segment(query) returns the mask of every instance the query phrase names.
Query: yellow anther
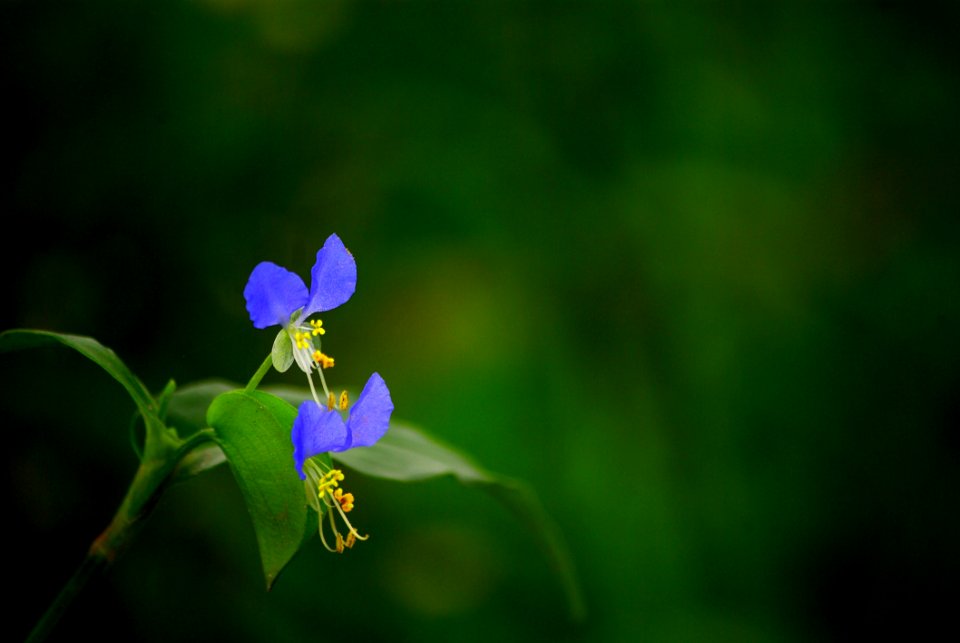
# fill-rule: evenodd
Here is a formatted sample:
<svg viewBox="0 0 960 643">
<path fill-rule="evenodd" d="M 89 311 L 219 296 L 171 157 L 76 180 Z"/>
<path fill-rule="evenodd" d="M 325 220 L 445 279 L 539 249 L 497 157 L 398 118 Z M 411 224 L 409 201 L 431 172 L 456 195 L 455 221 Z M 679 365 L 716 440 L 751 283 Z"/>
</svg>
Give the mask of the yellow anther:
<svg viewBox="0 0 960 643">
<path fill-rule="evenodd" d="M 311 340 L 309 334 L 298 331 L 294 335 L 294 340 L 298 349 L 303 349 L 307 348 L 311 346 Z"/>
<path fill-rule="evenodd" d="M 343 493 L 343 490 L 338 488 L 333 495 L 334 499 L 340 503 L 342 510 L 346 513 L 351 511 L 354 507 L 354 497 L 352 493 Z"/>
<path fill-rule="evenodd" d="M 336 401 L 335 397 L 333 393 L 329 393 L 328 396 L 327 406 L 328 410 L 332 410 L 334 409 L 336 405 Z"/>
<path fill-rule="evenodd" d="M 324 335 L 326 331 L 322 327 L 322 320 L 310 320 L 310 323 L 313 328 L 311 332 L 312 336 Z"/>
<path fill-rule="evenodd" d="M 334 469 L 323 475 L 318 482 L 318 497 L 323 498 L 325 494 L 330 493 L 339 501 L 338 491 L 342 496 L 342 491 L 338 490 L 331 492 L 331 490 L 337 488 L 344 477 L 343 473 L 339 470 Z"/>
<path fill-rule="evenodd" d="M 329 493 L 331 488 L 337 485 L 333 484 L 327 483 L 322 483 L 318 485 L 318 497 L 322 499 L 325 494 Z"/>
<path fill-rule="evenodd" d="M 345 389 L 341 394 L 339 400 L 339 406 L 340 410 L 347 410 L 349 403 L 348 394 Z"/>
<path fill-rule="evenodd" d="M 336 552 L 342 554 L 344 551 L 345 542 L 339 532 L 336 535 Z"/>
<path fill-rule="evenodd" d="M 352 548 L 356 541 L 356 531 L 350 531 L 344 543 L 347 548 Z"/>
<path fill-rule="evenodd" d="M 334 366 L 334 359 L 318 350 L 313 353 L 312 357 L 314 361 L 320 365 L 324 369 L 330 368 Z"/>
</svg>

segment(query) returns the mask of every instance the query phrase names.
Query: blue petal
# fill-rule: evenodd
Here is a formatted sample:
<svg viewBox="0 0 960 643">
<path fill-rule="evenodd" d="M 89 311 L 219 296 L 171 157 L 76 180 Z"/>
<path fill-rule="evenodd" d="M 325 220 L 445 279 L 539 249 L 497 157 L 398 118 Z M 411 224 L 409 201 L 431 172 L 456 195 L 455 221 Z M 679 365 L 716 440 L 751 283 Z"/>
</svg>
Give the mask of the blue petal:
<svg viewBox="0 0 960 643">
<path fill-rule="evenodd" d="M 276 325 L 285 325 L 293 312 L 304 306 L 307 300 L 307 288 L 299 276 L 271 262 L 262 262 L 255 267 L 244 289 L 247 310 L 255 327 L 261 329 Z"/>
<path fill-rule="evenodd" d="M 347 424 L 348 435 L 346 448 L 370 446 L 377 442 L 386 432 L 389 426 L 389 419 L 394 408 L 389 391 L 382 377 L 377 373 L 373 373 L 366 384 L 357 401 L 352 407 Z"/>
<path fill-rule="evenodd" d="M 304 462 L 311 457 L 330 451 L 341 451 L 346 448 L 347 430 L 338 412 L 325 410 L 319 406 L 312 399 L 302 402 L 292 428 L 291 437 L 294 447 L 294 460 L 297 471 L 301 479 L 306 479 L 303 470 Z"/>
<path fill-rule="evenodd" d="M 323 312 L 337 307 L 349 300 L 356 288 L 357 273 L 356 262 L 337 235 L 333 234 L 326 241 L 323 247 L 318 251 L 316 262 L 311 271 L 312 282 L 308 302 L 303 314 L 303 319 L 316 312 Z"/>
</svg>

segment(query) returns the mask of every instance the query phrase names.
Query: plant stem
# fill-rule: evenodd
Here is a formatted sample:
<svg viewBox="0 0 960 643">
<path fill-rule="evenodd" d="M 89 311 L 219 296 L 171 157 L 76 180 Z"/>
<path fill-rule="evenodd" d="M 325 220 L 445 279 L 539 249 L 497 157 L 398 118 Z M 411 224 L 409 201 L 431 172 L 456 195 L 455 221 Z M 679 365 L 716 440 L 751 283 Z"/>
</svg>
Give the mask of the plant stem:
<svg viewBox="0 0 960 643">
<path fill-rule="evenodd" d="M 27 639 L 27 643 L 37 643 L 46 639 L 68 607 L 89 581 L 98 576 L 109 566 L 109 561 L 100 554 L 95 554 L 91 551 L 48 608 L 41 619 L 33 629 Z"/>
<path fill-rule="evenodd" d="M 46 639 L 69 606 L 90 581 L 102 574 L 128 546 L 143 525 L 170 481 L 178 463 L 193 448 L 211 439 L 210 433 L 200 432 L 184 440 L 174 440 L 165 432 L 148 434 L 148 441 L 144 450 L 144 456 L 124 499 L 109 525 L 92 544 L 84 560 L 36 625 L 27 639 L 28 643 L 37 643 Z"/>
<path fill-rule="evenodd" d="M 272 354 L 268 354 L 265 360 L 251 378 L 246 387 L 245 390 L 249 392 L 255 390 L 258 386 L 260 382 L 273 365 Z"/>
</svg>

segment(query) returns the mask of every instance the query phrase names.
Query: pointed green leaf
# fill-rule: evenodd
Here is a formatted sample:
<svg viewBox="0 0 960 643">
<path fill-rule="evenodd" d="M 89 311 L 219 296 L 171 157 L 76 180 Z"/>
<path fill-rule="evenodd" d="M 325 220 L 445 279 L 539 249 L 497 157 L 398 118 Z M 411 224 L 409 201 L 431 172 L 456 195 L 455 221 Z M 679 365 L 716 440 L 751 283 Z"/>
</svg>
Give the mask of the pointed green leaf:
<svg viewBox="0 0 960 643">
<path fill-rule="evenodd" d="M 299 549 L 307 529 L 308 512 L 303 484 L 295 471 L 290 433 L 297 410 L 282 400 L 263 392 L 238 390 L 222 394 L 213 401 L 207 413 L 207 422 L 213 429 L 243 495 L 254 525 L 267 586 L 271 587 L 278 575 Z"/>
<path fill-rule="evenodd" d="M 58 343 L 75 350 L 101 367 L 127 390 L 148 425 L 154 424 L 157 418 L 157 406 L 151 395 L 143 384 L 126 366 L 113 351 L 92 338 L 37 330 L 17 329 L 0 333 L 0 352 L 51 345 Z"/>
<path fill-rule="evenodd" d="M 482 489 L 506 506 L 532 533 L 549 560 L 565 591 L 572 616 L 578 620 L 583 617 L 585 610 L 572 559 L 559 529 L 547 513 L 533 490 L 519 481 L 493 474 L 476 465 L 466 456 L 415 428 L 392 422 L 389 430 L 375 445 L 331 454 L 334 459 L 361 473 L 372 476 L 405 482 L 422 480 L 440 475 L 452 475 L 464 485 Z"/>
</svg>

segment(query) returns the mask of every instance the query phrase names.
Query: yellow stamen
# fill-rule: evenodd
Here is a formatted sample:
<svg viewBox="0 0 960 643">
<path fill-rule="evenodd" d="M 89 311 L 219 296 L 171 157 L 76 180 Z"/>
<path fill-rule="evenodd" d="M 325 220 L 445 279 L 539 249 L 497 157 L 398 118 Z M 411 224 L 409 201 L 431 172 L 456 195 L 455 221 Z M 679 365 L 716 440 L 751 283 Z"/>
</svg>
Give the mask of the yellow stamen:
<svg viewBox="0 0 960 643">
<path fill-rule="evenodd" d="M 312 356 L 313 360 L 321 366 L 324 370 L 330 368 L 334 366 L 334 358 L 327 355 L 316 349 Z"/>
<path fill-rule="evenodd" d="M 347 410 L 349 403 L 348 394 L 345 389 L 341 394 L 339 401 L 339 406 L 340 410 Z"/>
<path fill-rule="evenodd" d="M 361 536 L 345 514 L 354 508 L 354 497 L 352 493 L 346 493 L 339 487 L 339 483 L 345 479 L 342 471 L 337 469 L 331 469 L 320 476 L 318 487 L 318 494 L 327 511 L 320 511 L 318 524 L 320 537 L 324 547 L 331 552 L 342 553 L 347 549 L 352 548 L 357 540 L 367 540 L 369 536 Z M 325 538 L 323 523 L 324 512 L 330 524 L 330 530 L 336 539 L 332 547 Z M 339 516 L 347 530 L 347 537 L 343 536 L 338 529 L 334 516 L 335 512 Z"/>
<path fill-rule="evenodd" d="M 310 320 L 310 324 L 313 328 L 311 332 L 313 336 L 321 335 L 325 334 L 326 330 L 322 328 L 322 320 Z"/>
<path fill-rule="evenodd" d="M 334 469 L 323 475 L 318 482 L 318 497 L 322 499 L 326 493 L 330 493 L 339 501 L 338 491 L 342 496 L 342 490 L 332 491 L 339 486 L 339 482 L 344 479 L 343 473 L 339 470 Z M 351 497 L 352 502 L 352 494 L 346 494 Z"/>
<path fill-rule="evenodd" d="M 308 348 L 312 346 L 310 335 L 311 334 L 298 331 L 294 334 L 294 339 L 297 349 L 304 349 Z"/>
<path fill-rule="evenodd" d="M 344 493 L 343 490 L 338 488 L 333 495 L 334 499 L 340 503 L 341 507 L 346 514 L 354 508 L 354 497 L 352 493 Z"/>
<path fill-rule="evenodd" d="M 328 411 L 334 409 L 336 405 L 336 400 L 334 394 L 329 392 L 327 405 Z"/>
</svg>

